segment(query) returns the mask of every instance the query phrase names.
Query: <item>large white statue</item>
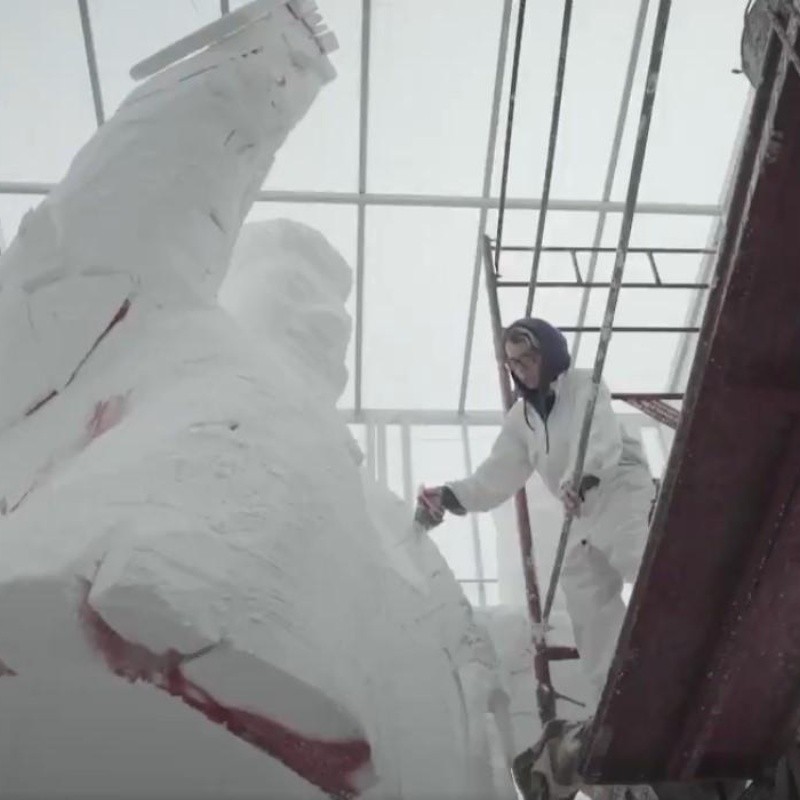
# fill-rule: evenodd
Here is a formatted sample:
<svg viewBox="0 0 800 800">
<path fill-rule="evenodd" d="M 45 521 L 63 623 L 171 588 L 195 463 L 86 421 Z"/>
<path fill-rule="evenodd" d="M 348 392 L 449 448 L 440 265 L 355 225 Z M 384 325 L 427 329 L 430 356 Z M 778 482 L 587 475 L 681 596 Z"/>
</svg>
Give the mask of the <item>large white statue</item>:
<svg viewBox="0 0 800 800">
<path fill-rule="evenodd" d="M 280 144 L 333 74 L 318 16 L 302 2 L 261 1 L 248 6 L 249 24 L 140 85 L 78 155 L 63 182 L 26 219 L 0 266 L 0 544 L 0 795 L 136 796 L 459 797 L 492 791 L 484 729 L 486 709 L 503 707 L 490 647 L 475 626 L 450 577 L 445 594 L 426 539 L 407 539 L 404 517 L 391 518 L 392 501 L 361 481 L 356 448 L 334 405 L 344 383 L 343 358 L 350 330 L 343 306 L 350 287 L 350 269 L 318 234 L 286 223 L 255 227 L 242 240 L 219 307 L 216 298 L 245 216 Z"/>
</svg>

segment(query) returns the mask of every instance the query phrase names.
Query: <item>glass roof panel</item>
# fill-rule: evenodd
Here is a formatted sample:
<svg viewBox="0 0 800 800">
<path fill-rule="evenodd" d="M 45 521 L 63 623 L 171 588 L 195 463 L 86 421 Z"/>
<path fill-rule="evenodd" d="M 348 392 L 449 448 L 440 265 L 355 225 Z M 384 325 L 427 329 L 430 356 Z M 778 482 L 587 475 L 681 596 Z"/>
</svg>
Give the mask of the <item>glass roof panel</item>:
<svg viewBox="0 0 800 800">
<path fill-rule="evenodd" d="M 733 73 L 740 65 L 740 42 L 745 2 L 725 0 L 673 0 L 640 190 L 640 199 L 666 202 L 717 203 L 730 167 L 731 156 L 750 91 L 750 85 L 744 75 Z M 626 192 L 646 65 L 644 61 L 632 104 L 613 196 L 622 200 Z M 652 34 L 648 33 L 645 40 L 648 58 Z"/>
<path fill-rule="evenodd" d="M 552 197 L 581 199 L 598 197 L 602 190 L 640 0 L 616 0 L 603 3 L 576 3 L 573 8 L 552 189 Z M 515 111 L 508 189 L 511 196 L 537 197 L 541 195 L 544 178 L 562 23 L 563 3 L 534 3 L 527 6 Z M 499 192 L 506 117 L 504 113 L 496 154 L 494 178 L 495 192 Z M 508 92 L 512 63 L 510 51 L 506 71 L 505 91 Z M 502 107 L 507 109 L 507 96 Z"/>
<path fill-rule="evenodd" d="M 56 3 L 45 0 L 27 0 L 22 3 L 5 4 L 0 31 L 0 109 L 3 117 L 0 126 L 0 181 L 56 181 L 60 179 L 79 148 L 93 132 L 96 125 L 77 3 Z"/>
<path fill-rule="evenodd" d="M 666 202 L 717 203 L 749 90 L 747 79 L 731 71 L 739 65 L 739 46 L 745 1 L 715 0 L 673 0 L 641 188 L 640 199 Z M 573 10 L 551 196 L 562 199 L 593 199 L 601 197 L 611 151 L 640 0 L 618 0 L 614 2 L 576 4 Z M 516 103 L 508 188 L 511 196 L 540 197 L 543 184 L 559 48 L 563 3 L 530 5 L 527 11 Z M 612 197 L 619 200 L 625 197 L 658 3 L 649 3 Z M 505 125 L 505 113 L 496 150 L 493 190 L 499 193 Z M 507 93 L 511 67 L 509 57 L 505 89 Z"/>
<path fill-rule="evenodd" d="M 374 3 L 370 87 L 368 190 L 375 192 L 477 195 L 481 192 L 502 9 L 502 0 L 465 3 L 461 0 L 384 0 Z"/>
<path fill-rule="evenodd" d="M 394 207 L 377 207 L 367 209 L 366 244 L 364 350 L 364 407 L 451 409 L 457 404 L 467 319 L 469 293 L 476 243 L 478 212 L 473 210 Z"/>
<path fill-rule="evenodd" d="M 96 55 L 107 118 L 111 116 L 124 98 L 137 84 L 128 76 L 132 66 L 167 45 L 217 18 L 220 13 L 220 4 L 215 0 L 171 0 L 166 3 L 141 2 L 141 0 L 90 0 L 89 5 Z"/>
</svg>

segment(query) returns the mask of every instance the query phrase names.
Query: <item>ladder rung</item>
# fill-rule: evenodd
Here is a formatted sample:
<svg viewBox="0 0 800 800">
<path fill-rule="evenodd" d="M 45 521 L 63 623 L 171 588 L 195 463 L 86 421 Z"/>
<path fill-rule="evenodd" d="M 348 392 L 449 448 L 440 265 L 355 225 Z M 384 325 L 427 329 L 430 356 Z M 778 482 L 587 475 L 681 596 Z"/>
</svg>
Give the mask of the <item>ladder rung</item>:
<svg viewBox="0 0 800 800">
<path fill-rule="evenodd" d="M 563 646 L 549 646 L 545 648 L 544 654 L 548 661 L 556 661 L 573 660 L 579 658 L 579 654 L 576 648 Z"/>
</svg>

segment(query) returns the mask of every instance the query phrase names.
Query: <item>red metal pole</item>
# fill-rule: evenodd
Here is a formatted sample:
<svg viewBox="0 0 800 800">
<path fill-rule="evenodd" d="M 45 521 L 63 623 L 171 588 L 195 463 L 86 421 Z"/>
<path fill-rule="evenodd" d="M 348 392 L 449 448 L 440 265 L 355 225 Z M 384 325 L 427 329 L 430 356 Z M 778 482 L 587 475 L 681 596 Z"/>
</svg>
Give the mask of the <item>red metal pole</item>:
<svg viewBox="0 0 800 800">
<path fill-rule="evenodd" d="M 520 543 L 528 612 L 532 625 L 539 626 L 542 620 L 541 600 L 536 572 L 526 491 L 523 487 L 515 496 L 515 509 Z M 491 242 L 487 235 L 484 239 L 484 260 L 486 283 L 501 393 L 505 410 L 510 409 L 515 400 L 509 376 L 505 366 L 502 339 L 502 328 Z M 553 689 L 549 666 L 548 652 L 543 636 L 534 636 L 535 651 L 533 667 L 537 685 L 536 694 L 540 719 L 543 725 L 555 718 L 556 695 Z"/>
</svg>

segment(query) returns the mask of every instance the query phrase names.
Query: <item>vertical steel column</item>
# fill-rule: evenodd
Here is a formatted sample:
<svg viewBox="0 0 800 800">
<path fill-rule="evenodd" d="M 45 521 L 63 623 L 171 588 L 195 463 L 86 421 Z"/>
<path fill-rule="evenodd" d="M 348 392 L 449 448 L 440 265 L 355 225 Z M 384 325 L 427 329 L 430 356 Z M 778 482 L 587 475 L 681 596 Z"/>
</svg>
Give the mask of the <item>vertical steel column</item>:
<svg viewBox="0 0 800 800">
<path fill-rule="evenodd" d="M 414 495 L 411 442 L 410 427 L 409 423 L 403 422 L 400 427 L 401 435 L 402 469 L 404 499 L 411 505 L 414 501 Z"/>
<path fill-rule="evenodd" d="M 388 488 L 388 463 L 387 440 L 387 432 L 385 423 L 378 423 L 376 426 L 377 438 L 376 436 L 377 466 L 377 482 L 384 488 Z"/>
<path fill-rule="evenodd" d="M 473 543 L 473 552 L 476 568 L 476 575 L 478 588 L 479 604 L 483 608 L 486 604 L 485 573 L 484 571 L 478 518 L 476 514 L 470 514 L 470 518 Z M 465 474 L 471 475 L 473 471 L 473 467 L 467 425 L 462 423 L 461 430 L 465 467 Z"/>
<path fill-rule="evenodd" d="M 370 478 L 376 479 L 376 447 L 375 424 L 370 421 L 365 421 L 366 466 Z"/>
<path fill-rule="evenodd" d="M 530 280 L 525 311 L 526 317 L 531 315 L 535 293 L 546 219 L 548 208 L 559 126 L 567 55 L 572 11 L 572 0 L 565 0 L 563 14 L 559 57 L 554 95 L 544 180 L 541 201 L 541 207 L 538 214 L 536 239 L 533 253 Z"/>
<path fill-rule="evenodd" d="M 510 24 L 511 0 L 504 0 L 503 12 L 501 20 L 501 29 L 498 46 L 495 80 L 483 180 L 482 197 L 490 198 L 496 147 L 498 124 Z M 476 244 L 467 328 L 458 410 L 463 413 L 465 409 L 473 344 L 483 252 L 483 237 L 485 233 L 488 211 L 488 207 L 482 207 L 479 214 L 478 230 Z"/>
<path fill-rule="evenodd" d="M 499 270 L 499 261 L 502 243 L 504 216 L 507 194 L 508 175 L 516 96 L 526 6 L 526 0 L 519 0 L 517 24 L 510 87 L 508 112 L 507 117 L 498 211 L 495 254 L 493 261 L 495 271 Z"/>
<path fill-rule="evenodd" d="M 356 278 L 355 283 L 355 298 L 354 405 L 357 412 L 362 406 L 364 302 L 365 221 L 366 206 L 363 202 L 359 202 L 357 208 Z M 371 18 L 371 0 L 362 0 L 361 58 L 360 69 L 360 101 L 358 194 L 360 201 L 366 193 L 367 171 L 369 88 Z"/>
<path fill-rule="evenodd" d="M 79 11 L 81 22 L 90 80 L 97 125 L 101 126 L 105 121 L 103 102 L 98 70 L 90 16 L 88 5 L 88 0 L 78 0 Z"/>
</svg>

